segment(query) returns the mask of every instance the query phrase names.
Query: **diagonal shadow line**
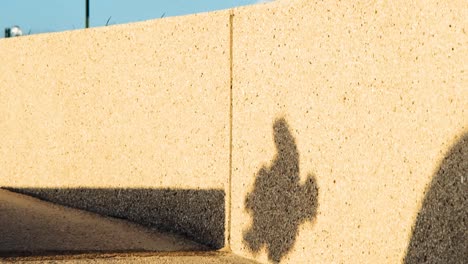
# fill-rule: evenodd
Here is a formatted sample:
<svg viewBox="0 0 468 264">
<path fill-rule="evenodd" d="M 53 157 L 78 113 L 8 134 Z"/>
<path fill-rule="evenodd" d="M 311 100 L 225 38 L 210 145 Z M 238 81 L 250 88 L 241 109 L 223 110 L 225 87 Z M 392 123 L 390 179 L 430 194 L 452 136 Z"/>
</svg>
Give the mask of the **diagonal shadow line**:
<svg viewBox="0 0 468 264">
<path fill-rule="evenodd" d="M 120 188 L 3 188 L 8 190 L 32 196 L 47 201 L 104 215 L 129 220 L 145 226 L 186 236 L 197 242 L 208 246 L 214 249 L 219 249 L 224 246 L 225 230 L 225 190 L 217 189 L 204 190 L 184 189 Z"/>
<path fill-rule="evenodd" d="M 274 121 L 273 132 L 277 153 L 270 167 L 262 167 L 256 175 L 253 191 L 246 196 L 245 203 L 245 208 L 253 216 L 253 224 L 243 235 L 246 246 L 253 252 L 259 252 L 263 246 L 267 248 L 269 260 L 278 263 L 292 248 L 298 233 L 299 226 L 307 221 L 313 222 L 316 217 L 318 205 L 318 188 L 314 174 L 308 174 L 305 184 L 301 185 L 300 180 L 299 155 L 294 138 L 285 119 L 281 118 Z"/>
</svg>

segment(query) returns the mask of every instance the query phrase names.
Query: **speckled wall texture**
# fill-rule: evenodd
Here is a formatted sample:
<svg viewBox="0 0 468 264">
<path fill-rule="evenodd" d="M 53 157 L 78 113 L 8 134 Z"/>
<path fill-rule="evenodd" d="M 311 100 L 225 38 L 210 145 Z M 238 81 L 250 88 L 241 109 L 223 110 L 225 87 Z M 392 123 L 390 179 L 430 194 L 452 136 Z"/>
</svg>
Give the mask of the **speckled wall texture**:
<svg viewBox="0 0 468 264">
<path fill-rule="evenodd" d="M 224 205 L 229 167 L 229 15 L 227 11 L 85 30 L 48 34 L 0 40 L 1 69 L 0 74 L 0 186 L 26 189 L 51 200 L 66 201 L 69 205 L 88 208 L 93 206 L 92 200 L 82 198 L 77 190 L 115 190 L 115 194 L 108 192 L 96 195 L 96 199 L 123 197 L 120 190 L 132 189 L 131 194 L 141 194 L 125 201 L 126 208 L 114 208 L 114 215 L 146 213 L 138 197 L 162 197 L 161 193 L 174 193 L 173 200 L 180 196 L 183 204 L 189 203 L 185 193 L 200 190 L 200 196 L 195 196 L 195 201 L 205 200 L 205 203 L 190 206 L 205 207 L 210 200 L 220 206 L 221 218 L 215 220 L 224 220 Z M 209 224 L 216 224 L 216 235 L 219 229 L 224 230 L 224 223 L 209 223 L 193 222 L 189 226 L 211 228 Z M 64 189 L 55 196 L 44 190 Z M 185 208 L 199 214 L 192 217 L 199 219 L 201 209 Z M 159 200 L 150 200 L 147 204 L 154 209 Z M 96 204 L 105 204 L 106 200 L 95 200 Z M 181 208 L 172 208 L 174 214 Z M 73 197 L 58 197 L 67 194 Z M 210 237 L 219 241 L 219 237 Z"/>
<path fill-rule="evenodd" d="M 282 1 L 260 6 L 235 9 L 233 23 L 233 99 L 232 224 L 231 247 L 234 252 L 265 262 L 298 263 L 401 263 L 406 256 L 406 263 L 461 263 L 468 258 L 466 243 L 468 224 L 468 149 L 466 137 L 468 121 L 467 40 L 468 5 L 466 1 L 406 1 Z"/>
<path fill-rule="evenodd" d="M 50 196 L 56 191 L 79 197 L 103 188 L 117 190 L 110 198 L 130 208 L 132 197 L 159 197 L 180 188 L 185 201 L 192 190 L 213 190 L 208 196 L 225 199 L 231 250 L 235 253 L 266 263 L 416 263 L 423 262 L 462 263 L 468 256 L 465 240 L 468 220 L 467 184 L 468 166 L 468 94 L 466 68 L 468 41 L 466 34 L 468 7 L 467 1 L 327 1 L 281 0 L 272 3 L 213 13 L 121 26 L 0 41 L 2 62 L 0 99 L 1 133 L 0 185 L 18 188 L 43 188 L 35 192 Z M 217 232 L 206 235 L 206 229 L 187 234 L 210 240 Z M 99 201 L 93 208 L 111 214 L 107 205 Z M 140 194 L 146 188 L 164 188 L 153 194 Z M 131 212 L 129 217 L 140 219 L 143 214 Z M 107 197 L 108 189 L 95 197 Z M 89 209 L 87 202 L 81 202 L 81 207 Z M 196 201 L 206 201 L 202 193 Z M 229 90 L 232 75 L 232 95 Z"/>
</svg>

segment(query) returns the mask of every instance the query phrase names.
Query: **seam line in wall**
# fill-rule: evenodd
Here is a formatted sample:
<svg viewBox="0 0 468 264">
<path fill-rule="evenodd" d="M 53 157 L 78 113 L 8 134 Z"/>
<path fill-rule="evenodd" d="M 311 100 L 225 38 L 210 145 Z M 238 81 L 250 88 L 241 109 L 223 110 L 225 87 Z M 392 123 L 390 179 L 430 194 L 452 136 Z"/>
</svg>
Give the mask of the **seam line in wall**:
<svg viewBox="0 0 468 264">
<path fill-rule="evenodd" d="M 231 248 L 231 232 L 232 214 L 231 216 L 232 208 L 232 172 L 233 168 L 232 167 L 233 131 L 233 70 L 233 22 L 234 14 L 233 10 L 230 10 L 229 15 L 229 63 L 230 71 L 229 90 L 230 88 L 229 95 L 230 106 L 229 113 L 229 173 L 228 200 L 227 227 L 227 246 L 230 251 Z"/>
</svg>

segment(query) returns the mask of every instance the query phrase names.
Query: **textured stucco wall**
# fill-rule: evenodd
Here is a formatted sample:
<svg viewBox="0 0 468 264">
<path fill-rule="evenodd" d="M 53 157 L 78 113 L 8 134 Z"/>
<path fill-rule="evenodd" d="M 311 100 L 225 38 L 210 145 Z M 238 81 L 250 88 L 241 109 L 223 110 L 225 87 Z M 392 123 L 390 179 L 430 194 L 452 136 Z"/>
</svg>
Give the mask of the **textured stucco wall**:
<svg viewBox="0 0 468 264">
<path fill-rule="evenodd" d="M 145 222 L 159 214 L 187 224 L 178 229 L 205 242 L 219 234 L 219 225 L 210 233 L 210 221 L 201 224 L 198 208 L 190 208 L 190 201 L 204 205 L 211 201 L 231 205 L 226 211 L 209 210 L 213 220 L 225 214 L 230 222 L 230 247 L 234 253 L 263 262 L 302 263 L 388 263 L 444 262 L 461 263 L 468 253 L 463 239 L 467 229 L 467 156 L 468 94 L 465 62 L 468 58 L 466 31 L 468 8 L 464 1 L 435 2 L 381 1 L 283 1 L 207 14 L 120 26 L 0 41 L 2 61 L 0 99 L 1 133 L 0 184 L 66 203 L 72 198 L 78 207 Z M 168 193 L 189 204 L 183 208 L 158 206 L 157 201 L 167 203 Z M 135 206 L 135 199 L 152 205 Z M 4 51 L 14 48 L 19 50 L 10 54 Z M 232 79 L 232 98 L 229 89 L 231 75 Z"/>
<path fill-rule="evenodd" d="M 468 39 L 466 35 L 468 8 L 466 1 L 335 1 L 281 1 L 271 4 L 235 9 L 233 23 L 233 111 L 232 224 L 231 247 L 234 252 L 265 262 L 298 263 L 400 263 L 409 251 L 407 263 L 461 263 L 467 259 L 466 236 L 468 219 L 467 184 L 468 165 L 466 139 L 468 120 L 468 86 L 466 70 Z M 422 218 L 425 226 L 409 246 L 418 213 L 427 200 L 442 204 L 445 212 L 437 214 L 437 206 L 432 205 Z M 444 180 L 434 180 L 441 173 Z M 432 198 L 426 197 L 425 192 L 433 193 Z"/>
<path fill-rule="evenodd" d="M 210 201 L 220 206 L 221 218 L 207 220 L 224 220 L 224 200 L 229 170 L 229 14 L 222 12 L 151 21 L 133 24 L 0 40 L 1 69 L 0 74 L 0 185 L 27 190 L 52 200 L 68 201 L 70 205 L 88 208 L 122 196 L 121 190 L 131 189 L 132 194 L 142 190 L 140 195 L 125 200 L 126 207 L 109 203 L 109 207 L 115 206 L 113 214 L 148 214 L 139 197 L 158 197 L 167 190 L 181 190 L 180 203 L 189 203 L 187 210 L 197 211 L 196 219 Z M 187 228 L 211 229 L 215 224 L 217 237 L 210 237 L 219 241 L 219 228 L 224 231 L 224 223 L 192 222 Z M 79 191 L 88 189 L 107 190 L 104 194 L 95 193 L 97 201 L 83 200 Z M 194 201 L 206 200 L 199 204 L 190 204 L 185 194 L 200 189 L 201 196 L 195 196 Z M 63 189 L 60 195 L 51 195 L 48 190 Z M 172 214 L 181 214 L 178 208 L 165 208 Z M 157 207 L 158 200 L 146 201 L 151 208 Z"/>
</svg>

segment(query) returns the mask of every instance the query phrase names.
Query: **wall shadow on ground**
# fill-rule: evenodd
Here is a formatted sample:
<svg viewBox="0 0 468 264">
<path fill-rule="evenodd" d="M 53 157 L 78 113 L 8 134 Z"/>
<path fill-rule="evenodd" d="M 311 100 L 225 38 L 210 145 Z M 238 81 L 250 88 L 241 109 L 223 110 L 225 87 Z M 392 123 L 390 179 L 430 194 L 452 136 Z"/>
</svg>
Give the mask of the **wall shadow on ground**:
<svg viewBox="0 0 468 264">
<path fill-rule="evenodd" d="M 318 204 L 318 187 L 314 175 L 308 174 L 305 184 L 300 184 L 299 154 L 295 140 L 285 119 L 281 118 L 276 120 L 273 126 L 273 132 L 277 153 L 270 167 L 263 166 L 256 175 L 253 191 L 246 196 L 245 203 L 245 208 L 252 215 L 253 221 L 252 225 L 243 235 L 245 245 L 254 253 L 258 252 L 266 246 L 269 260 L 278 263 L 293 248 L 299 226 L 307 221 L 313 222 L 316 216 Z"/>
<path fill-rule="evenodd" d="M 451 149 L 442 162 L 428 189 L 421 209 L 418 214 L 416 222 L 413 228 L 413 232 L 404 262 L 405 264 L 422 263 L 465 263 L 468 259 L 468 187 L 467 183 L 468 177 L 468 133 L 465 133 L 462 137 Z"/>
<path fill-rule="evenodd" d="M 5 189 L 33 196 L 43 200 L 108 216 L 125 219 L 150 227 L 154 227 L 161 230 L 183 235 L 195 241 L 218 250 L 224 246 L 225 234 L 225 194 L 223 190 L 161 189 L 129 189 L 83 188 L 5 188 Z"/>
</svg>

